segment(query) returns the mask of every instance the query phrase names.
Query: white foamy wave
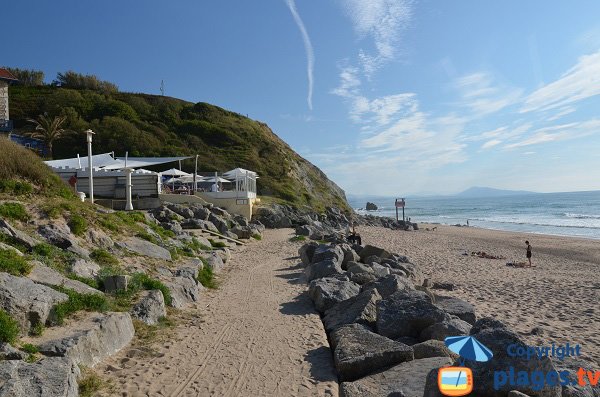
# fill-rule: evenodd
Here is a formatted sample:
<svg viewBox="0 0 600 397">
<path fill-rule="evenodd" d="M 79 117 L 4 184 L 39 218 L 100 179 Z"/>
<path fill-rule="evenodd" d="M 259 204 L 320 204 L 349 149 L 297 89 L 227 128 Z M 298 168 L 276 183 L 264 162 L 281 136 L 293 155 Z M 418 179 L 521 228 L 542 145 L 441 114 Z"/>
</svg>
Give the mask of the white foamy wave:
<svg viewBox="0 0 600 397">
<path fill-rule="evenodd" d="M 584 214 L 568 213 L 564 213 L 564 217 L 565 216 L 569 218 L 580 219 L 600 219 L 600 215 L 592 214 Z"/>
</svg>

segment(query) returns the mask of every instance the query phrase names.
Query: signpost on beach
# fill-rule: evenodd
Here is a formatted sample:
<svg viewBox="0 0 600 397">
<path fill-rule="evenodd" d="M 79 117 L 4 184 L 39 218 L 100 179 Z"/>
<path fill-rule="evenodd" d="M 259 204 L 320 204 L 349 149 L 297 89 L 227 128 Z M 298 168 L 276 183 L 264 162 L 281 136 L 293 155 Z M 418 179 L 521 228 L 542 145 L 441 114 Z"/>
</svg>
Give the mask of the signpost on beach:
<svg viewBox="0 0 600 397">
<path fill-rule="evenodd" d="M 397 222 L 399 220 L 398 215 L 398 208 L 402 208 L 403 220 L 404 223 L 405 219 L 405 214 L 404 210 L 405 206 L 405 200 L 404 198 L 398 199 L 398 197 L 395 201 L 396 215 Z"/>
</svg>

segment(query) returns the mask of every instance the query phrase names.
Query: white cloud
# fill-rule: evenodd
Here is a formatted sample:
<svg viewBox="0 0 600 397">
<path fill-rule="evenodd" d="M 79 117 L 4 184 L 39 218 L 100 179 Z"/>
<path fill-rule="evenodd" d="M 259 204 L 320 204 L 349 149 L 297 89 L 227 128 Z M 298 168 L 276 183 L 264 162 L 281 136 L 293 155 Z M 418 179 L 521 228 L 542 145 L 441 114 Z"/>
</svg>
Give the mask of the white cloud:
<svg viewBox="0 0 600 397">
<path fill-rule="evenodd" d="M 286 0 L 287 5 L 302 35 L 303 40 L 307 58 L 307 68 L 308 88 L 307 101 L 309 109 L 313 108 L 312 104 L 313 88 L 314 80 L 313 76 L 314 68 L 314 60 L 315 62 L 314 51 L 311 42 L 310 38 L 303 22 L 297 11 L 296 6 L 294 0 Z"/>
<path fill-rule="evenodd" d="M 352 21 L 355 30 L 361 38 L 370 37 L 373 41 L 376 53 L 370 54 L 361 49 L 358 56 L 363 71 L 367 77 L 372 76 L 382 64 L 394 58 L 396 54 L 396 47 L 400 39 L 400 34 L 410 23 L 412 16 L 412 1 L 408 0 L 340 0 L 343 8 Z"/>
<path fill-rule="evenodd" d="M 556 110 L 558 111 L 546 119 L 549 121 L 554 121 L 564 116 L 574 112 L 578 109 L 572 106 L 568 106 L 563 108 Z"/>
<path fill-rule="evenodd" d="M 557 80 L 542 87 L 531 94 L 526 98 L 523 106 L 520 111 L 522 113 L 551 109 L 565 106 L 590 97 L 600 94 L 600 51 L 593 54 L 580 57 L 576 65 L 570 69 Z"/>
<path fill-rule="evenodd" d="M 493 147 L 501 143 L 502 143 L 502 141 L 497 139 L 493 139 L 493 140 L 488 141 L 482 145 L 481 149 L 488 149 Z"/>
<path fill-rule="evenodd" d="M 478 72 L 458 78 L 454 82 L 454 86 L 459 92 L 462 98 L 461 105 L 468 107 L 474 112 L 476 117 L 479 117 L 494 113 L 508 106 L 518 103 L 524 90 L 504 85 L 497 84 L 488 73 Z"/>
<path fill-rule="evenodd" d="M 529 137 L 521 141 L 510 144 L 504 146 L 504 149 L 511 149 L 550 142 L 562 141 L 579 138 L 595 134 L 600 134 L 600 119 L 595 119 L 583 122 L 577 122 L 541 128 L 537 130 Z"/>
</svg>

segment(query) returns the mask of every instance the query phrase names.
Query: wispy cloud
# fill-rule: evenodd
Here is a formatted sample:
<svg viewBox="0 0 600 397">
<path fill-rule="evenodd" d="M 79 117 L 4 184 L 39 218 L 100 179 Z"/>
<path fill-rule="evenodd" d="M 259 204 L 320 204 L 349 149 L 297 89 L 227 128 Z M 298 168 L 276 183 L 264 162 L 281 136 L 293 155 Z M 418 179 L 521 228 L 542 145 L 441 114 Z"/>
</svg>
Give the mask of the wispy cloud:
<svg viewBox="0 0 600 397">
<path fill-rule="evenodd" d="M 502 141 L 497 139 L 493 139 L 493 140 L 488 141 L 482 145 L 481 149 L 488 149 L 498 145 L 502 143 Z"/>
<path fill-rule="evenodd" d="M 522 89 L 517 88 L 495 82 L 490 73 L 478 72 L 461 77 L 455 80 L 453 84 L 460 94 L 462 98 L 461 104 L 469 108 L 474 112 L 476 116 L 484 116 L 498 111 L 508 106 L 518 103 L 523 93 Z"/>
<path fill-rule="evenodd" d="M 544 86 L 530 94 L 526 99 L 520 111 L 522 113 L 559 108 L 599 94 L 600 94 L 600 50 L 598 52 L 580 57 L 576 65 L 570 69 L 557 80 Z"/>
<path fill-rule="evenodd" d="M 384 63 L 393 59 L 397 52 L 396 48 L 400 40 L 400 34 L 410 23 L 412 16 L 412 1 L 408 0 L 339 0 L 345 11 L 352 21 L 355 30 L 361 38 L 372 38 L 375 49 L 373 54 L 363 49 L 359 50 L 358 58 L 363 71 L 369 79 Z"/>
<path fill-rule="evenodd" d="M 309 109 L 313 108 L 312 102 L 314 78 L 313 77 L 315 57 L 314 56 L 314 52 L 310 38 L 303 22 L 297 10 L 296 5 L 294 0 L 286 0 L 287 5 L 302 35 L 303 40 L 307 58 L 307 68 L 308 86 L 308 90 L 307 101 Z"/>
<path fill-rule="evenodd" d="M 600 134 L 600 119 L 595 119 L 583 122 L 577 122 L 558 125 L 541 128 L 535 131 L 532 135 L 525 139 L 511 144 L 505 145 L 503 149 L 512 149 L 539 144 L 580 138 L 594 134 Z"/>
</svg>

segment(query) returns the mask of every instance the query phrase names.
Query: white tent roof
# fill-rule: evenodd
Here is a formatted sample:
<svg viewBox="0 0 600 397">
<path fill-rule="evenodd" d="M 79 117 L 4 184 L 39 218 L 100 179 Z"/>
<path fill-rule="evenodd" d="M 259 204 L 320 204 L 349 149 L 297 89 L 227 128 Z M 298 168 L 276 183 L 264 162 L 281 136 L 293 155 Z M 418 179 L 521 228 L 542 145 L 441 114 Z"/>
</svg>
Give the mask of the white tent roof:
<svg viewBox="0 0 600 397">
<path fill-rule="evenodd" d="M 217 177 L 217 182 L 222 183 L 231 183 L 231 181 L 220 177 Z M 203 182 L 215 182 L 215 178 L 213 177 L 207 177 L 209 178 L 204 178 L 200 181 Z"/>
<path fill-rule="evenodd" d="M 127 162 L 127 167 L 132 168 L 139 168 L 180 161 L 192 157 L 152 157 L 148 158 L 138 157 L 128 157 Z M 125 157 L 112 158 L 111 153 L 105 153 L 103 154 L 93 155 L 92 158 L 94 168 L 112 169 L 120 169 L 125 168 Z M 88 156 L 82 156 L 79 158 L 74 158 L 59 160 L 46 161 L 45 163 L 49 166 L 55 168 L 72 168 L 76 169 L 80 168 L 80 165 L 85 168 L 88 163 Z"/>
<path fill-rule="evenodd" d="M 241 168 L 235 168 L 235 169 L 228 171 L 223 174 L 226 177 L 230 178 L 234 178 L 237 176 L 245 176 L 247 175 L 252 177 L 256 177 L 257 173 L 253 171 L 248 170 Z"/>
<path fill-rule="evenodd" d="M 192 174 L 187 173 L 175 168 L 171 168 L 171 169 L 164 171 L 163 171 L 160 173 L 164 176 L 191 176 Z"/>
</svg>

